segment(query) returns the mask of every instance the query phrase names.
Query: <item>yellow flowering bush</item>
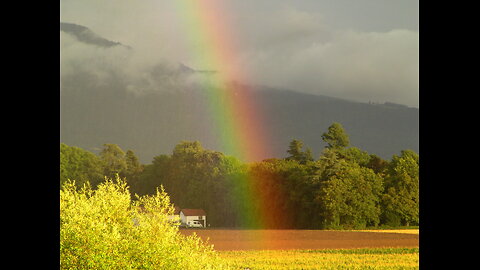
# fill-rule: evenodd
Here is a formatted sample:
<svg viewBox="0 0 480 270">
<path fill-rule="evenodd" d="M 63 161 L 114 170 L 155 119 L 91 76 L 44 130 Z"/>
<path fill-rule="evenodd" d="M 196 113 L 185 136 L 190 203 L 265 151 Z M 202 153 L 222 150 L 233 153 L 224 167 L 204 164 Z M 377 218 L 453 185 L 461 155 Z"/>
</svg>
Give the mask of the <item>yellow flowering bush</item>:
<svg viewBox="0 0 480 270">
<path fill-rule="evenodd" d="M 153 196 L 136 196 L 138 200 L 132 200 L 127 184 L 117 176 L 115 181 L 106 178 L 96 189 L 92 189 L 88 182 L 80 188 L 75 185 L 74 181 L 68 181 L 63 184 L 60 193 L 60 269 L 225 269 L 222 261 L 212 247 L 203 242 L 198 236 L 194 235 L 187 237 L 178 233 L 178 227 L 167 216 L 173 214 L 174 210 L 169 198 L 161 186 Z"/>
</svg>

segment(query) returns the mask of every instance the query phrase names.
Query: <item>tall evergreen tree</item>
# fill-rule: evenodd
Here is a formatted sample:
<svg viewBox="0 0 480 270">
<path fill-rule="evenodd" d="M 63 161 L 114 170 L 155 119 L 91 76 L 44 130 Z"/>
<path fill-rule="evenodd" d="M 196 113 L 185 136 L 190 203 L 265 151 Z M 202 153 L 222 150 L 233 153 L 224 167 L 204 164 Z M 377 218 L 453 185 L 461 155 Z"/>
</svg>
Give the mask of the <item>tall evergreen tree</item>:
<svg viewBox="0 0 480 270">
<path fill-rule="evenodd" d="M 304 151 L 303 152 L 303 147 L 304 145 L 302 141 L 294 139 L 290 142 L 288 151 L 286 152 L 290 155 L 285 159 L 290 160 L 294 160 L 300 163 L 301 164 L 305 164 L 309 161 L 313 161 L 311 150 L 308 148 Z"/>
<path fill-rule="evenodd" d="M 328 144 L 327 148 L 339 149 L 343 148 L 348 147 L 350 143 L 349 138 L 345 131 L 343 127 L 340 123 L 334 122 L 328 129 L 327 133 L 322 134 L 322 139 Z"/>
</svg>

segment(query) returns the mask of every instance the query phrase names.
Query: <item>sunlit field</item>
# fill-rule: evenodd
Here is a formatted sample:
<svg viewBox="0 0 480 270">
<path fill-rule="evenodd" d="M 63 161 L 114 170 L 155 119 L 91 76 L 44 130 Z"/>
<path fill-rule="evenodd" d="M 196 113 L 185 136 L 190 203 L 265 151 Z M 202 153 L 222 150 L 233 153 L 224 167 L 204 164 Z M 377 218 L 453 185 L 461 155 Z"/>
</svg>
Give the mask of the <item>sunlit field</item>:
<svg viewBox="0 0 480 270">
<path fill-rule="evenodd" d="M 261 250 L 239 251 L 220 251 L 219 256 L 227 261 L 227 265 L 233 269 L 336 269 L 419 269 L 419 248 L 377 248 L 375 249 L 340 249 L 318 250 Z"/>
<path fill-rule="evenodd" d="M 225 260 L 225 265 L 231 269 L 351 269 L 419 269 L 419 262 L 418 229 L 404 229 L 360 230 L 343 231 L 335 230 L 229 230 L 210 229 L 206 230 L 181 230 L 181 234 L 190 235 L 194 233 L 204 240 L 208 239 L 208 243 L 212 244 L 218 255 Z"/>
<path fill-rule="evenodd" d="M 419 233 L 419 229 L 400 229 L 396 230 L 358 230 L 356 231 L 365 232 L 371 232 L 388 233 L 395 233 L 410 234 L 414 234 L 418 235 Z"/>
</svg>

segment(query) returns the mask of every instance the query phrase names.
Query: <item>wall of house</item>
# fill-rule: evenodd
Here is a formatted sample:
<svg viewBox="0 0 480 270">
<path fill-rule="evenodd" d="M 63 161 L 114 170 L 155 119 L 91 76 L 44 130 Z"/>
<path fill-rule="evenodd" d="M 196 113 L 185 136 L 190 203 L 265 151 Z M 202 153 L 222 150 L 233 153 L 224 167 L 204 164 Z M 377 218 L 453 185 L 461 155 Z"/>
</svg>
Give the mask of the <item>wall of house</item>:
<svg viewBox="0 0 480 270">
<path fill-rule="evenodd" d="M 180 219 L 182 224 L 185 224 L 186 222 L 186 218 L 184 214 L 182 213 L 184 212 L 180 212 Z"/>
<path fill-rule="evenodd" d="M 182 224 L 187 224 L 189 221 L 200 220 L 199 217 L 200 216 L 186 216 L 182 213 L 184 212 L 180 212 L 180 217 Z M 207 226 L 206 216 L 201 216 L 204 221 L 205 226 Z"/>
<path fill-rule="evenodd" d="M 199 218 L 199 216 L 188 216 L 186 218 L 186 222 L 190 221 L 199 220 L 204 220 L 205 227 L 207 223 L 206 222 L 206 216 L 200 216 L 202 218 Z"/>
</svg>

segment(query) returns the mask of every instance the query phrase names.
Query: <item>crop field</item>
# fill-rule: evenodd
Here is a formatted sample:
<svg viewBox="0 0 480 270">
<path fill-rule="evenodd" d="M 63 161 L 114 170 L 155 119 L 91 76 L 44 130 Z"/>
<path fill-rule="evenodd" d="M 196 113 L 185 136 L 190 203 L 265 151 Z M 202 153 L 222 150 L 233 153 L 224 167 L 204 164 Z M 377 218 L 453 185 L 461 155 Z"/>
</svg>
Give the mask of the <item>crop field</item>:
<svg viewBox="0 0 480 270">
<path fill-rule="evenodd" d="M 186 229 L 179 231 L 186 236 L 195 233 L 204 240 L 208 239 L 208 244 L 213 244 L 221 258 L 225 259 L 229 267 L 236 269 L 266 270 L 275 269 L 419 269 L 419 235 L 418 230 L 384 230 L 350 231 L 293 230 L 196 230 Z"/>
<path fill-rule="evenodd" d="M 228 250 L 281 250 L 300 249 L 304 250 L 329 249 L 375 248 L 394 247 L 419 247 L 419 235 L 417 229 L 417 233 L 402 233 L 394 232 L 390 233 L 386 230 L 380 231 L 341 231 L 319 230 L 226 230 L 208 229 L 204 230 L 182 229 L 179 231 L 185 235 L 190 235 L 195 232 L 200 237 L 204 240 L 208 239 L 208 243 L 214 245 L 214 249 L 219 251 Z"/>
<path fill-rule="evenodd" d="M 376 249 L 337 249 L 315 250 L 260 250 L 238 251 L 219 251 L 220 257 L 224 258 L 232 269 L 270 270 L 271 269 L 371 269 L 419 269 L 419 255 L 418 248 L 378 248 Z"/>
</svg>

